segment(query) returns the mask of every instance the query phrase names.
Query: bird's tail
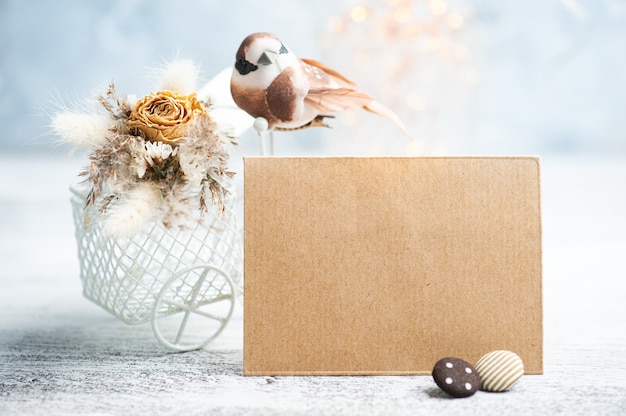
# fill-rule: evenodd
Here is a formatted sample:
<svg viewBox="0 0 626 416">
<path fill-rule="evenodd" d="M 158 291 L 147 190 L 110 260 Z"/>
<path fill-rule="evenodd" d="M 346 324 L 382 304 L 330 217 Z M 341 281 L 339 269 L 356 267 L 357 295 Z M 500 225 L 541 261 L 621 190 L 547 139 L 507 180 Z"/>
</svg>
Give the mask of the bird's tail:
<svg viewBox="0 0 626 416">
<path fill-rule="evenodd" d="M 373 101 L 362 107 L 366 110 L 383 117 L 394 123 L 404 134 L 407 138 L 411 139 L 411 137 L 403 122 L 400 119 L 393 111 L 386 107 L 376 101 Z"/>
</svg>

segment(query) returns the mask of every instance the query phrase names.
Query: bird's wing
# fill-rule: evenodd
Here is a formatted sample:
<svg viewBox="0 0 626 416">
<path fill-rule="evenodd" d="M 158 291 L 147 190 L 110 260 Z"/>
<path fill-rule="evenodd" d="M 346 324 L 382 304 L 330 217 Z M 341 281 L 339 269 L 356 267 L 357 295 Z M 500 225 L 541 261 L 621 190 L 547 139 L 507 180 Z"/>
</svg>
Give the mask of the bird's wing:
<svg viewBox="0 0 626 416">
<path fill-rule="evenodd" d="M 334 112 L 362 108 L 385 118 L 393 122 L 408 138 L 410 136 L 405 126 L 396 114 L 391 110 L 376 101 L 369 95 L 360 91 L 348 88 L 339 88 L 335 89 L 323 89 L 311 90 L 305 98 L 305 102 L 316 109 L 321 114 L 325 114 L 329 112 Z"/>
<path fill-rule="evenodd" d="M 272 116 L 281 121 L 288 121 L 292 120 L 296 111 L 299 102 L 306 93 L 306 90 L 295 85 L 292 81 L 294 74 L 294 69 L 289 67 L 279 74 L 267 88 L 265 92 L 265 97 L 268 108 Z"/>
<path fill-rule="evenodd" d="M 365 107 L 373 101 L 373 98 L 367 94 L 350 88 L 321 88 L 319 89 L 310 90 L 305 98 L 305 102 L 312 107 L 316 109 L 319 113 L 324 114 L 331 112 L 361 108 Z"/>
<path fill-rule="evenodd" d="M 320 70 L 327 75 L 337 83 L 345 85 L 349 87 L 355 87 L 356 85 L 354 82 L 348 79 L 344 76 L 335 70 L 324 64 L 318 61 L 310 59 L 304 58 L 299 58 L 304 64 L 309 65 Z"/>
</svg>

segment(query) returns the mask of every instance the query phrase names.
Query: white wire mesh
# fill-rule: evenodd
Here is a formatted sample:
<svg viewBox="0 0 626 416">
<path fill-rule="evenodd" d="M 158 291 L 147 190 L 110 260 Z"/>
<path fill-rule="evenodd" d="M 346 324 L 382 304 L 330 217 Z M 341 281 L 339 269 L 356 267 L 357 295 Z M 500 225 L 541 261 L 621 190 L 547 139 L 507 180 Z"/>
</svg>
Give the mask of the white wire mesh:
<svg viewBox="0 0 626 416">
<path fill-rule="evenodd" d="M 117 239 L 106 236 L 103 232 L 93 208 L 84 209 L 87 188 L 72 187 L 72 204 L 82 284 L 84 296 L 129 324 L 139 324 L 155 318 L 160 318 L 188 309 L 188 302 L 192 299 L 194 308 L 213 303 L 235 296 L 229 283 L 223 276 L 229 277 L 240 294 L 242 286 L 242 252 L 241 235 L 234 210 L 236 199 L 232 194 L 225 201 L 226 208 L 223 215 L 213 210 L 203 216 L 203 220 L 190 230 L 169 230 L 157 221 L 152 222 L 131 238 Z M 211 265 L 211 274 L 194 266 Z M 198 285 L 199 274 L 203 274 L 202 284 Z M 158 310 L 154 310 L 158 300 Z"/>
</svg>

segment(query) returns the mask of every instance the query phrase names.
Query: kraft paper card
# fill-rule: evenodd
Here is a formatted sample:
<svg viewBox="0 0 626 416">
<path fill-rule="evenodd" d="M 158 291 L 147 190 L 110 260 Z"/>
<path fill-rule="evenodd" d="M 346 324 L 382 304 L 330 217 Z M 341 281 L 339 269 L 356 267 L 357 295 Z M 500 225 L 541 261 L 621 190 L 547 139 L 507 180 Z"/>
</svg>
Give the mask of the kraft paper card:
<svg viewBox="0 0 626 416">
<path fill-rule="evenodd" d="M 497 349 L 512 350 L 523 359 L 527 375 L 543 373 L 542 265 L 540 183 L 540 160 L 534 157 L 372 157 L 292 158 L 261 157 L 244 159 L 244 243 L 245 273 L 244 318 L 244 375 L 369 375 L 430 374 L 437 359 L 452 355 L 474 363 L 484 354 Z"/>
</svg>

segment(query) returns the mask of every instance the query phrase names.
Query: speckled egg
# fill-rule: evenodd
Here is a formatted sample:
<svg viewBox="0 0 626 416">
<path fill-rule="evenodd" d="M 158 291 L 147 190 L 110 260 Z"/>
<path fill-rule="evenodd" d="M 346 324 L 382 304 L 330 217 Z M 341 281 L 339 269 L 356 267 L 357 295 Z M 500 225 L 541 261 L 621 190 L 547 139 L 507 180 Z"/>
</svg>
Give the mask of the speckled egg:
<svg viewBox="0 0 626 416">
<path fill-rule="evenodd" d="M 512 388 L 521 378 L 524 373 L 524 366 L 520 357 L 516 354 L 510 351 L 502 350 L 497 350 L 486 354 L 478 360 L 475 366 L 476 370 L 481 378 L 481 390 L 492 392 L 503 392 Z"/>
</svg>

